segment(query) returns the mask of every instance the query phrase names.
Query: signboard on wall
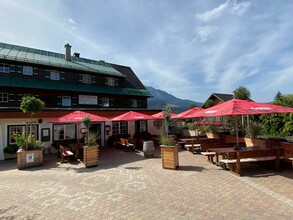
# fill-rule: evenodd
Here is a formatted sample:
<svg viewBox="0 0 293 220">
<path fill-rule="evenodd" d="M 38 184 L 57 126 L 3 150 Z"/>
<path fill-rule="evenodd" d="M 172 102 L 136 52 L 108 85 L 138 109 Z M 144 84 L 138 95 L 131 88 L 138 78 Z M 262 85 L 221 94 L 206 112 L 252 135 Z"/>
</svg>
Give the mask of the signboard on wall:
<svg viewBox="0 0 293 220">
<path fill-rule="evenodd" d="M 98 98 L 97 96 L 83 95 L 79 95 L 79 104 L 90 105 L 97 105 L 98 103 Z"/>
</svg>

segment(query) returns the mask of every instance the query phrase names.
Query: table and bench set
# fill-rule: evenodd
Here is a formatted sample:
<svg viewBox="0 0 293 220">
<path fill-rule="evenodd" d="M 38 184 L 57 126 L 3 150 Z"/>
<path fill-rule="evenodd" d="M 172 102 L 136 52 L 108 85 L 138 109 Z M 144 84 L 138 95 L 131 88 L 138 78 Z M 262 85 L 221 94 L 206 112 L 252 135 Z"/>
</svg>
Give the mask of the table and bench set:
<svg viewBox="0 0 293 220">
<path fill-rule="evenodd" d="M 209 138 L 203 138 L 202 140 L 199 138 L 183 138 L 179 141 L 185 144 L 184 148 L 185 148 L 191 152 L 194 153 L 199 151 L 202 155 L 207 156 L 207 160 L 212 163 L 222 167 L 225 169 L 229 168 L 232 172 L 240 176 L 241 176 L 241 168 L 244 163 L 255 163 L 267 161 L 272 161 L 274 164 L 274 169 L 279 172 L 280 168 L 280 161 L 285 158 L 284 149 L 281 144 L 267 144 L 263 146 L 253 146 L 249 143 L 244 142 L 240 142 L 238 148 L 236 143 L 224 143 L 223 141 L 214 138 L 208 141 Z M 291 159 L 291 155 L 289 159 Z"/>
</svg>

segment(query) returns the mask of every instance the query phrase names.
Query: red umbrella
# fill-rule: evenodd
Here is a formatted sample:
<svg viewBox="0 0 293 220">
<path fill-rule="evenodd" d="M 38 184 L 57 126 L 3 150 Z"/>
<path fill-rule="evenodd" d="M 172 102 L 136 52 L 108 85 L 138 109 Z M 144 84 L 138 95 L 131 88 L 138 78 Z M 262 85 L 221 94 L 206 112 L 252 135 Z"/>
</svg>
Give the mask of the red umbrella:
<svg viewBox="0 0 293 220">
<path fill-rule="evenodd" d="M 180 113 L 181 114 L 176 114 L 178 115 L 174 117 L 170 117 L 176 119 L 189 118 L 193 118 L 188 115 L 191 115 L 201 110 L 202 110 L 202 108 L 196 107 L 193 108 L 188 110 Z"/>
<path fill-rule="evenodd" d="M 202 109 L 202 110 L 189 115 L 191 117 L 196 117 L 194 118 L 203 117 L 210 117 L 223 116 L 244 115 L 262 114 L 277 113 L 284 113 L 293 112 L 293 108 L 276 105 L 263 103 L 244 100 L 233 99 L 228 101 L 214 106 L 206 109 Z"/>
<path fill-rule="evenodd" d="M 130 112 L 127 112 L 123 114 L 116 117 L 112 118 L 112 121 L 128 121 L 145 120 L 155 120 L 156 118 L 150 115 L 148 115 L 141 113 L 133 111 L 128 111 Z"/>
<path fill-rule="evenodd" d="M 286 113 L 293 112 L 293 108 L 289 107 L 280 106 L 276 105 L 257 102 L 250 101 L 248 100 L 243 100 L 233 99 L 228 101 L 214 106 L 206 109 L 204 109 L 188 116 L 198 118 L 207 117 L 228 116 L 247 115 L 261 114 L 278 113 Z M 236 135 L 237 141 L 237 146 L 239 146 L 238 135 L 238 131 L 237 120 L 235 120 Z"/>
<path fill-rule="evenodd" d="M 56 119 L 50 122 L 55 123 L 78 123 L 82 122 L 82 119 L 87 116 L 89 117 L 91 121 L 96 122 L 104 122 L 109 121 L 111 120 L 100 116 L 88 113 L 81 111 L 75 111 L 73 112 Z"/>
<path fill-rule="evenodd" d="M 162 112 L 158 112 L 158 113 L 151 115 L 154 117 L 156 118 L 154 119 L 163 119 L 164 118 L 163 115 L 163 110 Z M 173 113 L 171 113 L 171 117 L 172 119 L 177 117 L 177 114 Z"/>
</svg>

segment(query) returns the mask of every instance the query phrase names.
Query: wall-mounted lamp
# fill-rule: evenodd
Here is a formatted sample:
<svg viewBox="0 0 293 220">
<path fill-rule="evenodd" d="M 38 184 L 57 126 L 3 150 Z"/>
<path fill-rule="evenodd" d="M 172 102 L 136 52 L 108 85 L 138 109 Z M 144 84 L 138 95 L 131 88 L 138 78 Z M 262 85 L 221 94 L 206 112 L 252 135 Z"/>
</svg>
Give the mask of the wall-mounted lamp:
<svg viewBox="0 0 293 220">
<path fill-rule="evenodd" d="M 105 128 L 106 134 L 109 135 L 109 133 L 111 130 L 111 126 L 110 125 L 106 125 Z"/>
</svg>

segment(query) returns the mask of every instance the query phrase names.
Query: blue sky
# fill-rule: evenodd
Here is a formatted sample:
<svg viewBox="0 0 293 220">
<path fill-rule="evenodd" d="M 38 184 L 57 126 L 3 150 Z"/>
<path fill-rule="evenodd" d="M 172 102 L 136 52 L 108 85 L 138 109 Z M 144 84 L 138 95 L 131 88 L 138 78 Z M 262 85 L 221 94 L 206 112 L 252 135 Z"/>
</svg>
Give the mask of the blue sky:
<svg viewBox="0 0 293 220">
<path fill-rule="evenodd" d="M 214 92 L 223 93 L 230 93 L 239 86 L 245 86 L 250 90 L 253 100 L 265 102 L 272 100 L 278 91 L 284 94 L 292 94 L 293 68 L 293 0 L 246 0 L 242 1 L 230 0 L 133 0 L 98 0 L 94 1 L 76 0 L 0 0 L 0 7 L 0 41 L 25 46 L 57 52 L 64 53 L 64 44 L 69 43 L 72 47 L 72 52 L 79 52 L 82 57 L 123 65 L 130 66 L 143 83 L 165 91 L 179 98 L 203 102 Z"/>
</svg>

